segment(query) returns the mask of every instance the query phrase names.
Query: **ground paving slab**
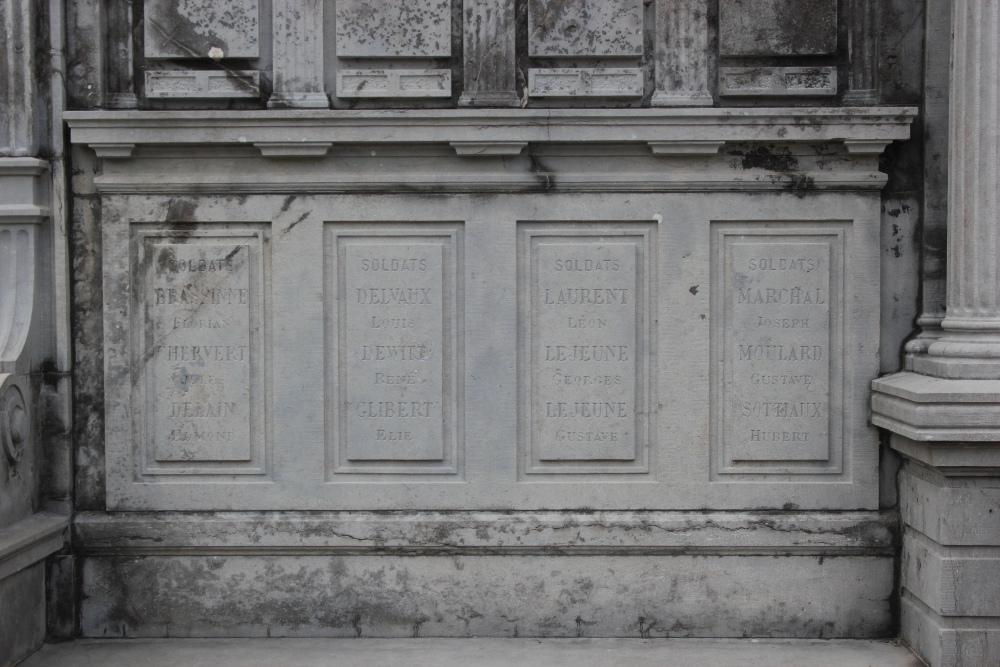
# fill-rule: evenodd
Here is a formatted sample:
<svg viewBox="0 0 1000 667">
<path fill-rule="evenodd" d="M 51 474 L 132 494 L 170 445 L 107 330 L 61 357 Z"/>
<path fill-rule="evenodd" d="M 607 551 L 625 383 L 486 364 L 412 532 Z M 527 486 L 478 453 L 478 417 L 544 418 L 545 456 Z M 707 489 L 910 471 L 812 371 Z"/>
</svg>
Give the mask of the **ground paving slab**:
<svg viewBox="0 0 1000 667">
<path fill-rule="evenodd" d="M 704 665 L 716 667 L 921 667 L 922 663 L 904 647 L 892 641 L 835 640 L 637 639 L 136 639 L 132 640 L 87 640 L 46 646 L 23 663 L 21 667 L 247 667 L 279 665 L 283 667 L 368 667 L 377 666 L 436 667 L 506 667 L 514 664 L 520 667 L 688 667 Z"/>
</svg>

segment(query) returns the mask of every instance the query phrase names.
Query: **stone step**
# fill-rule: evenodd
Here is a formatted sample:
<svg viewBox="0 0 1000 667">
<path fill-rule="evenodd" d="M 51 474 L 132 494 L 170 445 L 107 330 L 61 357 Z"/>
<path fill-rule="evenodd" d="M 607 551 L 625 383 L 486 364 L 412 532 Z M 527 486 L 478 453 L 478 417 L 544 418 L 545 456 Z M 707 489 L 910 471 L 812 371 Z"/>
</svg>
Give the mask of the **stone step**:
<svg viewBox="0 0 1000 667">
<path fill-rule="evenodd" d="M 535 665 L 549 667 L 689 667 L 702 665 L 714 667 L 745 667 L 759 665 L 772 667 L 921 667 L 922 663 L 905 647 L 888 640 L 642 639 L 283 639 L 178 639 L 86 640 L 46 646 L 22 663 L 21 667 L 223 667 L 289 666 L 294 667 L 373 667 L 377 666 L 436 667 L 530 667 Z"/>
</svg>

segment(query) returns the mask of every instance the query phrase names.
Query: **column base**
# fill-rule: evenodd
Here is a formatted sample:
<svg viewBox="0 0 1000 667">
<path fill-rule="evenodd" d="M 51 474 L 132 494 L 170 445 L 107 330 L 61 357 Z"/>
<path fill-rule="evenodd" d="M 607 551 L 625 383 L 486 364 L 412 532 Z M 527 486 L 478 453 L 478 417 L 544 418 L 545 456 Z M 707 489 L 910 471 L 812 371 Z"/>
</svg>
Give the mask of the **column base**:
<svg viewBox="0 0 1000 667">
<path fill-rule="evenodd" d="M 317 109 L 330 109 L 330 101 L 326 93 L 318 92 L 275 92 L 269 100 L 266 106 L 270 109 L 289 109 L 294 108 Z"/>
<path fill-rule="evenodd" d="M 138 99 L 136 95 L 132 93 L 115 93 L 107 95 L 106 104 L 106 108 L 115 110 L 138 109 Z"/>
<path fill-rule="evenodd" d="M 844 106 L 865 106 L 874 105 L 878 103 L 877 91 L 873 89 L 863 89 L 859 90 L 851 90 L 846 93 L 842 101 Z"/>
<path fill-rule="evenodd" d="M 475 92 L 466 92 L 461 95 L 458 102 L 458 107 L 477 107 L 482 108 L 486 107 L 517 108 L 521 107 L 521 99 L 517 96 L 516 91 L 477 91 Z"/>
<path fill-rule="evenodd" d="M 654 107 L 695 107 L 712 106 L 714 101 L 710 93 L 706 91 L 655 91 L 650 104 Z"/>
</svg>

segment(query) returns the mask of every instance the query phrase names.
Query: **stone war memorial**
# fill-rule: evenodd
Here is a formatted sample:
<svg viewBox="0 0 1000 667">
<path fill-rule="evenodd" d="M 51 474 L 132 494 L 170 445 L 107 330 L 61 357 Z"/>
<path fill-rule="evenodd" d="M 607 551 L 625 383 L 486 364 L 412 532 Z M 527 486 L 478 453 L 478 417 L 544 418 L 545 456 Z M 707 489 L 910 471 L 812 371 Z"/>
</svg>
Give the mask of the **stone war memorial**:
<svg viewBox="0 0 1000 667">
<path fill-rule="evenodd" d="M 15 665 L 48 641 L 103 638 L 406 637 L 899 639 L 931 667 L 996 667 L 1000 654 L 1000 4 L 988 0 L 7 0 L 0 4 L 0 514 L 0 667 Z"/>
</svg>

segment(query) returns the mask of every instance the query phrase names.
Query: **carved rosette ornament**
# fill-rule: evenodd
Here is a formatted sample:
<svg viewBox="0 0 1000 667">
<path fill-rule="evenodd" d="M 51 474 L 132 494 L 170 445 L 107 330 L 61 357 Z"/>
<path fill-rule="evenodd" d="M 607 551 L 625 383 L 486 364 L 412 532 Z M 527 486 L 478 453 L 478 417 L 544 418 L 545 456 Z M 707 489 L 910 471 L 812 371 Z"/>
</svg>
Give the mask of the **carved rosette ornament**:
<svg viewBox="0 0 1000 667">
<path fill-rule="evenodd" d="M 0 397 L 0 448 L 7 463 L 10 476 L 15 477 L 18 463 L 23 459 L 25 447 L 29 438 L 29 421 L 25 402 L 22 393 L 17 387 L 11 386 Z"/>
</svg>

